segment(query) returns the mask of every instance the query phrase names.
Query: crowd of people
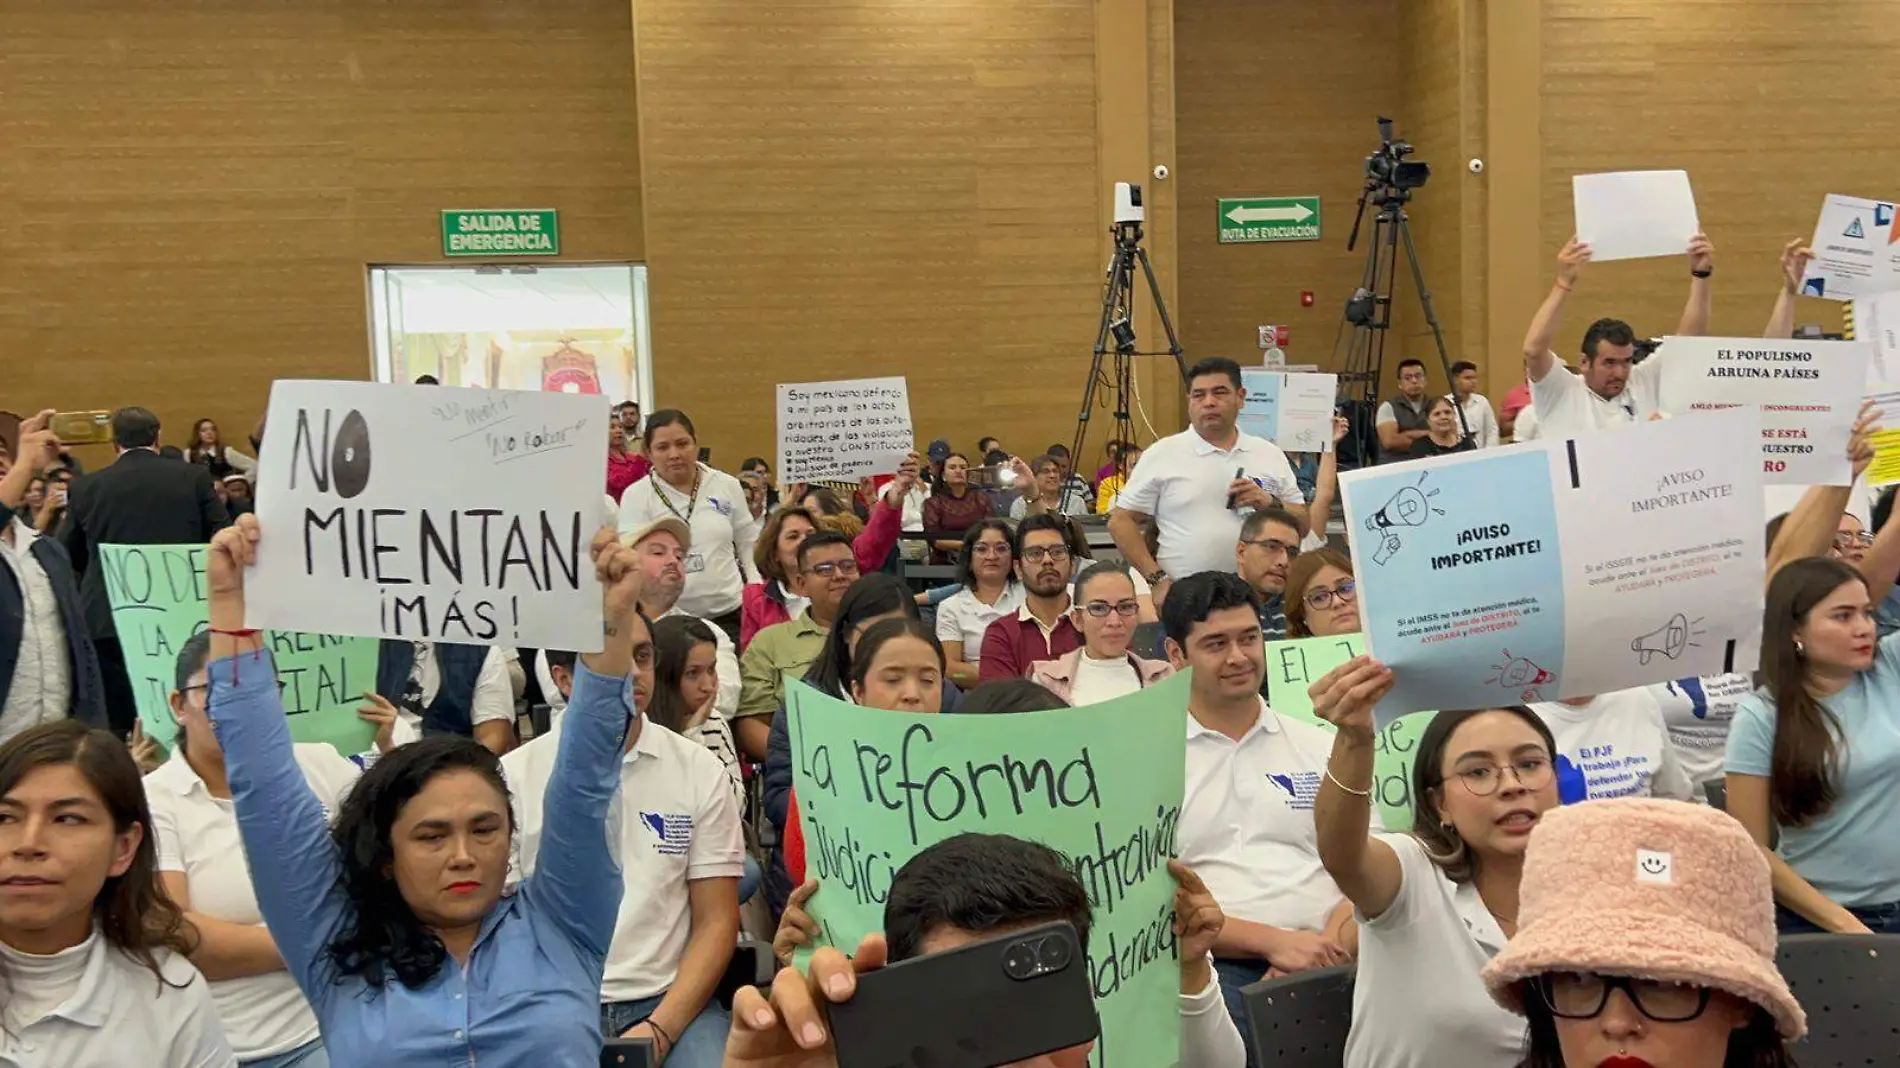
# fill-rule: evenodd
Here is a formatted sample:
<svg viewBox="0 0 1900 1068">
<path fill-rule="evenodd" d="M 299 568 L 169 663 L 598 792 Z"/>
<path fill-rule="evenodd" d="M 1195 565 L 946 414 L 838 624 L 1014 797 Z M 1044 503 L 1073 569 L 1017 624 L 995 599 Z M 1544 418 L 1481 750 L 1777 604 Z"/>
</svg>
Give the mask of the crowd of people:
<svg viewBox="0 0 1900 1068">
<path fill-rule="evenodd" d="M 658 1061 L 686 1067 L 802 1068 L 833 1063 L 826 1007 L 851 1000 L 861 975 L 993 934 L 1061 921 L 1087 946 L 1094 910 L 1069 861 L 1044 844 L 1000 833 L 958 835 L 919 851 L 896 870 L 878 932 L 857 946 L 828 945 L 806 904 L 823 886 L 807 856 L 786 713 L 788 679 L 860 706 L 918 715 L 1038 712 L 1123 698 L 1185 671 L 1185 789 L 1171 852 L 1183 1068 L 1263 1068 L 1243 991 L 1264 980 L 1345 965 L 1357 968 L 1347 1066 L 1784 1066 L 1806 1020 L 1774 965 L 1777 932 L 1900 933 L 1900 853 L 1888 825 L 1900 808 L 1900 530 L 1888 498 L 1863 526 L 1850 487 L 1814 487 L 1771 525 L 1759 672 L 1683 679 L 1558 702 L 1436 712 L 1415 743 L 1407 828 L 1387 828 L 1373 803 L 1374 707 L 1395 676 L 1363 655 L 1323 675 L 1308 691 L 1320 725 L 1276 712 L 1265 696 L 1270 642 L 1357 634 L 1363 626 L 1352 558 L 1328 529 L 1338 496 L 1339 449 L 1300 457 L 1240 428 L 1243 376 L 1235 362 L 1209 357 L 1186 372 L 1187 428 L 1145 444 L 1115 441 L 1092 478 L 1060 444 L 1025 459 L 985 437 L 968 454 L 935 439 L 884 478 L 780 485 L 762 457 L 720 471 L 685 411 L 614 408 L 593 567 L 602 587 L 605 645 L 598 654 L 385 640 L 361 713 L 377 742 L 360 755 L 291 740 L 269 648 L 245 623 L 245 569 L 272 539 L 251 509 L 257 464 L 201 419 L 183 452 L 166 456 L 156 416 L 133 406 L 112 415 L 113 462 L 87 474 L 41 413 L 22 420 L 0 463 L 0 1064 L 41 1066 L 593 1065 L 605 1039 L 645 1039 Z M 1634 328 L 1608 317 L 1588 325 L 1573 373 L 1552 347 L 1591 250 L 1573 239 L 1525 339 L 1525 395 L 1492 407 L 1467 361 L 1437 395 L 1420 360 L 1404 359 L 1374 421 L 1380 462 L 1406 462 L 1542 436 L 1576 436 L 1659 418 L 1660 351 L 1640 360 Z M 206 627 L 179 650 L 168 706 L 177 737 L 166 754 L 144 736 L 106 591 L 100 545 L 206 544 Z M 1699 234 L 1688 249 L 1689 297 L 1677 334 L 1707 332 L 1714 247 Z M 785 967 L 762 987 L 725 981 L 746 931 Z M 1806 250 L 1794 243 L 1768 331 L 1786 333 Z M 1096 561 L 1082 527 L 1101 514 L 1119 559 Z M 946 586 L 899 577 L 928 560 L 954 568 Z M 1670 879 L 1645 878 L 1637 849 L 1673 859 Z M 1587 755 L 1617 751 L 1624 774 L 1593 778 Z M 1864 418 L 1849 449 L 1858 475 L 1872 456 Z M 1089 1056 L 1081 1045 L 1030 1062 L 1074 1068 Z"/>
</svg>

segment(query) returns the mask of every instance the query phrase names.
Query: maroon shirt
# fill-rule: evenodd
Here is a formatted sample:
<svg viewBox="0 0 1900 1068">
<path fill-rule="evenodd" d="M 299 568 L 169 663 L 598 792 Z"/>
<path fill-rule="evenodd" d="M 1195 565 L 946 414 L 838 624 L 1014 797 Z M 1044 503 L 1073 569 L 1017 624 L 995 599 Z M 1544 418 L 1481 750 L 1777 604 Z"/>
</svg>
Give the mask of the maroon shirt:
<svg viewBox="0 0 1900 1068">
<path fill-rule="evenodd" d="M 1082 645 L 1082 638 L 1066 612 L 1046 639 L 1041 625 L 1025 606 L 1017 611 L 996 619 L 986 629 L 980 653 L 979 682 L 1025 676 L 1033 664 L 1039 661 L 1052 660 L 1074 651 Z"/>
<path fill-rule="evenodd" d="M 989 495 L 979 489 L 971 488 L 960 499 L 947 492 L 934 494 L 926 499 L 923 510 L 923 529 L 932 534 L 960 536 L 971 527 L 994 514 Z M 940 564 L 948 562 L 949 554 L 935 549 L 933 559 Z"/>
</svg>

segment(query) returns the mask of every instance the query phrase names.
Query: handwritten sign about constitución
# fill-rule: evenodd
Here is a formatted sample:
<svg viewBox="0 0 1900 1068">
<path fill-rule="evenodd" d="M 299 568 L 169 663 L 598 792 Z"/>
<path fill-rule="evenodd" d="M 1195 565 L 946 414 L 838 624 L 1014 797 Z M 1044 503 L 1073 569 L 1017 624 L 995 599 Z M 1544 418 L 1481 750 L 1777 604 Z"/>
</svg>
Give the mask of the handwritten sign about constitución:
<svg viewBox="0 0 1900 1068">
<path fill-rule="evenodd" d="M 1753 407 L 1691 414 L 1603 433 L 1342 474 L 1340 481 L 1369 653 L 1395 669 L 1396 686 L 1374 713 L 1382 726 L 1404 713 L 1586 696 L 1689 676 L 1726 674 L 1756 663 L 1760 643 L 1764 508 L 1759 453 L 1760 417 Z"/>
<path fill-rule="evenodd" d="M 779 478 L 785 483 L 832 479 L 852 479 L 894 472 L 914 446 L 906 378 L 896 377 L 809 383 L 782 383 L 777 386 Z"/>
<path fill-rule="evenodd" d="M 254 573 L 248 581 L 248 626 L 415 640 L 596 651 L 601 647 L 602 606 L 588 547 L 601 522 L 609 412 L 606 399 L 595 395 L 323 381 L 278 381 L 271 395 L 267 445 L 261 450 L 257 514 L 263 532 Z"/>
<path fill-rule="evenodd" d="M 1366 650 L 1362 634 L 1268 642 L 1265 649 L 1269 706 L 1278 714 L 1311 723 L 1328 730 L 1334 729 L 1315 714 L 1309 690 L 1312 683 Z M 1423 711 L 1409 714 L 1386 724 L 1377 732 L 1373 792 L 1386 831 L 1407 831 L 1412 825 L 1412 772 L 1419 738 L 1437 712 Z"/>
<path fill-rule="evenodd" d="M 207 627 L 206 545 L 104 545 L 100 546 L 99 566 L 103 567 L 109 603 L 133 687 L 138 712 L 148 735 L 170 748 L 177 731 L 168 696 L 175 689 L 177 655 L 187 640 Z M 345 755 L 363 752 L 372 745 L 374 728 L 356 715 L 365 691 L 374 689 L 378 647 L 376 640 L 273 630 L 264 639 L 273 656 L 292 735 L 297 741 L 328 743 Z"/>
<path fill-rule="evenodd" d="M 1007 834 L 1042 842 L 1065 855 L 1094 905 L 1088 962 L 1104 1032 L 1089 1060 L 1097 1068 L 1146 1068 L 1179 1060 L 1178 967 L 1172 908 L 1174 885 L 1165 865 L 1173 853 L 1183 794 L 1188 676 L 1183 673 L 1127 697 L 1083 708 L 991 716 L 917 715 L 862 707 L 825 696 L 799 682 L 787 691 L 796 793 L 812 875 L 822 884 L 808 905 L 825 943 L 853 950 L 863 935 L 882 928 L 883 907 L 894 875 L 909 858 L 931 844 L 963 832 Z"/>
<path fill-rule="evenodd" d="M 1761 458 L 1766 485 L 1849 485 L 1853 480 L 1847 447 L 1866 387 L 1873 348 L 1870 342 L 1693 337 L 1668 337 L 1654 358 L 1662 361 L 1661 407 L 1672 414 L 1747 405 L 1760 409 L 1762 425 Z"/>
</svg>

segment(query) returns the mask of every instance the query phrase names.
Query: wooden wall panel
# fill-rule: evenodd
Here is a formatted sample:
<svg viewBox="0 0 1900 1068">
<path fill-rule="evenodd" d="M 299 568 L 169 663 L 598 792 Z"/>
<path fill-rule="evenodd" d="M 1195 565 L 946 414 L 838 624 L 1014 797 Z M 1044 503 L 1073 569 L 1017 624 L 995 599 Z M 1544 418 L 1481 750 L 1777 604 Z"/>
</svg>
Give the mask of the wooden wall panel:
<svg viewBox="0 0 1900 1068">
<path fill-rule="evenodd" d="M 1900 86 L 1889 75 L 1887 59 L 1900 47 L 1900 3 L 1895 0 L 1545 0 L 1543 27 L 1543 168 L 1541 254 L 1546 286 L 1556 252 L 1573 229 L 1572 174 L 1638 168 L 1685 168 L 1690 173 L 1702 222 L 1717 246 L 1714 331 L 1746 337 L 1762 330 L 1778 285 L 1776 256 L 1785 239 L 1811 236 L 1821 199 L 1829 191 L 1889 199 L 1900 194 L 1883 133 L 1900 102 Z M 1686 263 L 1671 258 L 1599 265 L 1587 269 L 1564 323 L 1558 350 L 1571 356 L 1590 320 L 1603 314 L 1627 318 L 1640 333 L 1664 334 L 1675 327 L 1687 290 Z M 1838 304 L 1804 299 L 1796 320 L 1840 328 Z"/>
<path fill-rule="evenodd" d="M 1178 254 L 1181 266 L 1179 319 L 1191 356 L 1222 355 L 1258 362 L 1256 325 L 1279 322 L 1292 326 L 1291 362 L 1331 365 L 1333 339 L 1344 302 L 1359 282 L 1365 244 L 1352 254 L 1344 249 L 1364 175 L 1364 157 L 1378 142 L 1376 115 L 1404 115 L 1409 104 L 1401 83 L 1402 50 L 1394 32 L 1401 6 L 1398 0 L 1362 0 L 1352 3 L 1302 3 L 1295 0 L 1195 0 L 1176 4 L 1175 33 Z M 1216 199 L 1226 196 L 1315 194 L 1322 195 L 1322 239 L 1317 242 L 1222 246 L 1216 238 Z M 1298 297 L 1302 289 L 1316 292 L 1316 306 L 1302 309 Z M 1396 336 L 1388 345 L 1388 363 L 1399 346 Z"/>
<path fill-rule="evenodd" d="M 156 4 L 9 0 L 0 39 L 0 348 L 0 408 L 106 408 L 138 402 L 159 411 L 169 440 L 180 442 L 197 416 L 217 418 L 230 441 L 241 441 L 277 377 L 366 377 L 370 371 L 365 280 L 367 264 L 438 261 L 440 208 L 549 205 L 562 211 L 564 259 L 641 259 L 640 186 L 630 13 L 624 0 L 467 0 L 456 5 L 314 0 L 284 6 L 211 0 Z"/>
<path fill-rule="evenodd" d="M 965 0 L 959 4 L 876 0 L 846 5 L 810 0 L 640 0 L 637 34 L 658 397 L 692 412 L 725 467 L 752 453 L 772 455 L 775 383 L 905 373 L 920 441 L 944 435 L 966 450 L 986 431 L 1024 454 L 1072 436 L 1100 307 L 1101 244 L 1107 215 L 1098 193 L 1095 4 L 1089 0 Z"/>
</svg>

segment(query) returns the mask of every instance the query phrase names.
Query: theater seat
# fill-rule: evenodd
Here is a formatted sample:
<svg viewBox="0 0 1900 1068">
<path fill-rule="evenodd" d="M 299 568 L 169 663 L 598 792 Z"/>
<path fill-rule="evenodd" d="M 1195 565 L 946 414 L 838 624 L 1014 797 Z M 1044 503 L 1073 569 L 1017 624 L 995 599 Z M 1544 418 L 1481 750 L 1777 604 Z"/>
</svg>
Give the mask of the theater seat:
<svg viewBox="0 0 1900 1068">
<path fill-rule="evenodd" d="M 1811 934 L 1784 936 L 1779 943 L 1778 966 L 1807 1014 L 1810 1032 L 1807 1038 L 1791 1047 L 1790 1053 L 1803 1068 L 1838 1068 L 1895 1063 L 1895 1018 L 1900 1015 L 1900 939 L 1892 936 Z"/>
<path fill-rule="evenodd" d="M 1340 1068 L 1352 1017 L 1354 966 L 1344 965 L 1263 981 L 1248 986 L 1243 991 L 1259 1065 L 1275 1068 Z"/>
<path fill-rule="evenodd" d="M 1141 657 L 1166 661 L 1167 657 L 1164 645 L 1165 632 L 1161 623 L 1139 623 L 1131 639 L 1129 650 Z"/>
</svg>

